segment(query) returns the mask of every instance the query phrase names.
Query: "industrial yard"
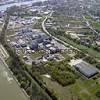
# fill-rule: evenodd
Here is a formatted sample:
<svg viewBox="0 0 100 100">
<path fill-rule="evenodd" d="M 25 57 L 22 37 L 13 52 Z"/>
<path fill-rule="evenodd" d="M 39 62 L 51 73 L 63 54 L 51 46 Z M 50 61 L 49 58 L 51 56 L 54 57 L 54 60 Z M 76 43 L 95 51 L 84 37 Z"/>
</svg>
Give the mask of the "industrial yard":
<svg viewBox="0 0 100 100">
<path fill-rule="evenodd" d="M 8 37 L 7 41 L 8 41 L 10 46 L 14 49 L 15 49 L 17 54 L 21 57 L 22 57 L 25 62 L 32 64 L 32 61 L 34 60 L 38 60 L 38 58 L 41 62 L 44 61 L 44 62 L 49 60 L 53 60 L 60 61 L 64 59 L 64 57 L 60 54 L 63 52 L 67 49 L 65 46 L 59 43 L 50 37 L 46 35 L 46 34 L 41 31 L 35 29 L 25 28 L 21 28 L 23 29 L 19 29 L 16 33 L 15 31 L 15 35 L 12 35 Z M 31 55 L 33 55 L 37 52 L 42 52 L 42 53 L 38 55 L 40 56 L 35 57 Z M 33 57 L 34 59 L 32 59 Z"/>
<path fill-rule="evenodd" d="M 85 84 L 85 81 L 92 81 L 94 78 L 98 84 L 99 80 L 99 70 L 98 70 L 88 63 L 83 60 L 83 62 L 74 65 L 68 64 L 72 62 L 70 61 L 76 60 L 74 63 L 78 61 L 77 60 L 77 59 L 81 59 L 81 60 L 88 56 L 75 48 L 66 43 L 64 43 L 58 39 L 52 36 L 55 32 L 59 34 L 55 34 L 56 36 L 62 33 L 63 34 L 59 36 L 62 37 L 63 35 L 65 39 L 67 35 L 68 36 L 69 36 L 73 39 L 81 40 L 83 44 L 84 40 L 88 35 L 88 38 L 91 38 L 89 34 L 87 34 L 87 32 L 91 33 L 92 31 L 86 26 L 84 22 L 83 23 L 80 19 L 76 19 L 73 17 L 65 17 L 63 18 L 67 21 L 66 22 L 61 18 L 55 16 L 51 17 L 52 16 L 50 10 L 47 10 L 42 7 L 41 8 L 36 7 L 35 11 L 34 9 L 33 11 L 34 7 L 30 7 L 30 9 L 27 9 L 24 14 L 20 11 L 20 16 L 16 13 L 11 16 L 7 31 L 6 39 L 8 44 L 16 53 L 27 66 L 27 68 L 32 71 L 31 72 L 33 75 L 36 74 L 35 76 L 38 78 L 37 73 L 42 79 L 42 84 L 46 83 L 46 87 L 51 91 L 51 90 L 56 94 L 59 96 L 57 97 L 64 100 L 67 96 L 69 100 L 72 98 L 76 99 L 81 98 L 84 96 L 82 95 L 87 95 L 85 99 L 87 99 L 90 93 L 91 93 L 90 90 L 85 90 L 81 89 L 83 86 L 81 82 L 81 79 L 85 79 L 83 84 Z M 79 90 L 76 94 L 74 93 L 75 89 L 75 85 Z M 67 95 L 63 94 L 60 92 L 61 90 L 69 94 Z M 48 19 L 44 22 L 47 15 L 51 14 L 50 15 Z M 54 88 L 51 87 L 51 84 L 54 84 Z M 65 88 L 69 90 L 70 91 L 65 91 Z M 32 16 L 33 12 L 36 16 Z M 65 33 L 63 33 L 62 29 L 64 29 Z M 78 81 L 79 83 L 80 81 L 80 89 L 79 87 Z M 31 13 L 28 16 L 27 13 Z M 100 85 L 96 85 L 97 88 Z M 78 94 L 82 94 L 79 97 Z M 62 30 L 57 30 L 59 28 Z M 56 81 L 53 82 L 52 79 Z M 47 28 L 45 30 L 44 26 L 45 27 Z M 48 32 L 50 32 L 50 36 Z M 93 85 L 91 83 L 91 82 L 89 84 Z M 95 84 L 94 81 L 93 84 Z M 95 97 L 96 96 L 92 97 L 95 98 Z M 67 25 L 65 24 L 68 23 Z M 88 46 L 88 41 L 87 44 Z M 71 84 L 73 85 L 68 85 Z"/>
<path fill-rule="evenodd" d="M 16 100 L 66 100 L 66 98 L 69 100 L 99 100 L 100 96 L 100 52 L 99 54 L 100 48 L 100 43 L 99 27 L 100 17 L 95 16 L 90 14 L 96 14 L 97 12 L 93 13 L 93 12 L 89 10 L 88 6 L 85 1 L 81 0 L 53 0 L 33 2 L 30 0 L 28 4 L 28 0 L 19 0 L 13 1 L 14 6 L 10 6 L 13 3 L 9 0 L 11 4 L 8 4 L 9 6 L 6 10 L 2 8 L 0 8 L 0 65 L 1 63 L 0 70 L 1 91 L 0 99 L 2 96 L 2 100 L 11 100 L 16 98 Z M 93 6 L 91 1 L 91 3 L 87 0 L 89 5 Z M 7 0 L 4 5 L 4 8 L 6 6 Z M 1 7 L 3 6 L 3 3 L 1 3 Z"/>
</svg>

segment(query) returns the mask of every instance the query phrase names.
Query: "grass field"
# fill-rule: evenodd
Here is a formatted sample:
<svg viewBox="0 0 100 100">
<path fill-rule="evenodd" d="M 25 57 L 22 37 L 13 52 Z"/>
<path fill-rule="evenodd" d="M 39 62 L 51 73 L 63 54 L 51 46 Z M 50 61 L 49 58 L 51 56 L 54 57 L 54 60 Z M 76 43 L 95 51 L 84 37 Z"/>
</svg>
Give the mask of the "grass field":
<svg viewBox="0 0 100 100">
<path fill-rule="evenodd" d="M 100 79 L 98 80 L 92 80 L 94 79 L 86 80 L 82 80 L 81 79 L 77 80 L 77 81 L 73 86 L 72 84 L 71 89 L 75 94 L 81 96 L 79 97 L 83 99 L 80 100 L 98 100 L 100 99 L 95 96 L 96 91 L 100 89 L 100 82 L 99 84 Z M 97 82 L 98 82 L 98 83 L 97 84 Z"/>
<path fill-rule="evenodd" d="M 100 22 L 93 22 L 92 24 L 95 29 L 99 29 L 100 31 Z"/>
<path fill-rule="evenodd" d="M 62 25 L 60 24 L 64 25 L 68 24 L 75 25 L 79 25 L 84 26 L 84 23 L 79 19 L 74 18 L 72 17 L 68 17 L 60 15 L 61 16 L 55 16 L 54 18 L 57 23 L 58 21 L 58 24 Z"/>
<path fill-rule="evenodd" d="M 37 51 L 31 54 L 31 58 L 34 59 L 41 57 L 45 54 L 44 53 L 43 51 Z"/>
<path fill-rule="evenodd" d="M 75 84 L 68 86 L 64 87 L 57 83 L 58 82 L 52 81 L 52 80 L 45 77 L 43 77 L 43 81 L 45 82 L 47 87 L 53 91 L 54 93 L 58 98 L 58 100 L 98 100 L 100 99 L 95 96 L 96 91 L 100 89 L 100 79 L 96 80 L 90 79 L 91 80 L 86 80 L 78 79 Z"/>
<path fill-rule="evenodd" d="M 93 27 L 94 28 L 100 30 L 100 22 L 97 22 L 90 17 L 92 16 L 85 16 L 86 19 L 90 22 L 91 22 L 91 23 Z"/>
<path fill-rule="evenodd" d="M 93 20 L 91 16 L 85 16 L 85 17 L 88 21 L 92 21 Z"/>
<path fill-rule="evenodd" d="M 57 83 L 58 82 L 52 81 L 52 80 L 47 78 L 43 76 L 43 80 L 46 84 L 47 87 L 54 92 L 55 95 L 57 96 L 58 100 L 66 100 L 67 97 L 67 100 L 73 100 L 71 99 L 76 100 L 77 100 L 77 98 L 76 94 L 72 94 L 72 93 L 69 88 L 70 87 L 64 87 Z"/>
<path fill-rule="evenodd" d="M 67 38 L 62 36 L 59 36 L 57 37 L 64 41 L 79 49 L 84 52 L 87 53 L 92 56 L 98 59 L 100 59 L 100 53 L 96 51 L 91 48 L 89 48 L 83 45 L 78 44 Z"/>
</svg>

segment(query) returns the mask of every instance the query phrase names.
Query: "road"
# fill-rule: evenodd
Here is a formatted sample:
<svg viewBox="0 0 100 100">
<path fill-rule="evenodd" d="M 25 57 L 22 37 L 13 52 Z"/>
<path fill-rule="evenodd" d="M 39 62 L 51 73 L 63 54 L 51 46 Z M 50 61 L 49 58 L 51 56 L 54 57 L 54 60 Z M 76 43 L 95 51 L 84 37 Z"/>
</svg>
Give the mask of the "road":
<svg viewBox="0 0 100 100">
<path fill-rule="evenodd" d="M 45 26 L 45 23 L 48 18 L 52 16 L 53 12 L 53 11 L 48 15 L 46 16 L 42 23 L 42 28 L 44 32 L 55 40 L 59 42 L 64 45 L 76 50 L 80 51 L 80 50 L 74 47 L 67 43 L 62 40 L 61 40 L 58 38 L 50 34 L 47 30 Z"/>
<path fill-rule="evenodd" d="M 63 44 L 64 45 L 69 47 L 78 51 L 82 51 L 81 50 L 67 43 L 62 40 L 61 40 L 58 38 L 50 34 L 47 30 L 45 26 L 45 23 L 48 18 L 52 16 L 53 11 L 48 15 L 46 16 L 42 23 L 42 28 L 45 33 L 57 41 Z M 88 56 L 90 54 L 86 53 L 84 53 Z M 97 58 L 96 60 L 100 62 L 99 58 L 98 60 Z"/>
<path fill-rule="evenodd" d="M 0 100 L 28 100 L 27 97 L 27 96 L 23 90 L 19 87 L 17 82 L 13 75 L 12 74 L 4 60 L 0 57 Z"/>
<path fill-rule="evenodd" d="M 94 33 L 99 34 L 90 24 L 89 21 L 84 17 L 86 16 L 82 16 L 84 21 L 85 21 L 86 24 Z"/>
<path fill-rule="evenodd" d="M 85 22 L 88 28 L 89 27 L 94 33 L 99 34 L 90 24 L 89 22 L 83 14 L 82 17 Z M 88 12 L 90 11 L 85 11 L 89 16 L 93 18 L 93 16 Z M 82 4 L 81 6 L 81 8 L 82 6 L 81 11 L 84 12 L 84 8 Z"/>
<path fill-rule="evenodd" d="M 59 39 L 52 35 L 47 31 L 45 27 L 45 23 L 49 16 L 50 17 L 51 17 L 53 12 L 52 12 L 47 16 L 46 17 L 43 21 L 42 24 L 43 31 L 51 37 L 57 41 L 65 45 L 66 46 L 70 46 L 70 47 L 79 51 L 80 51 L 80 50 L 76 48 L 65 42 Z M 96 67 L 96 69 L 100 74 L 100 69 L 99 71 Z M 86 55 L 88 55 L 87 53 Z M 98 60 L 98 59 L 97 58 L 97 60 Z"/>
<path fill-rule="evenodd" d="M 0 45 L 0 57 L 5 58 L 3 59 L 7 59 L 9 56 L 7 52 L 3 46 L 2 45 L 1 43 Z"/>
</svg>

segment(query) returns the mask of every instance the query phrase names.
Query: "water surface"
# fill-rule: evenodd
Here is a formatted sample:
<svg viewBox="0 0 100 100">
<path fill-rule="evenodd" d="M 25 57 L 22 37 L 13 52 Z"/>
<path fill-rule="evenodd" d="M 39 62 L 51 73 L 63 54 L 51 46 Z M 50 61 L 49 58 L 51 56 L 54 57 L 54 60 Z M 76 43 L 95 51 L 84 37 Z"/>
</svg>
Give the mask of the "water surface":
<svg viewBox="0 0 100 100">
<path fill-rule="evenodd" d="M 44 0 L 31 0 L 33 1 L 29 1 L 16 3 L 7 4 L 0 6 L 0 11 L 4 11 L 9 7 L 16 5 L 16 6 L 27 5 L 32 5 L 32 3 L 40 1 L 46 1 Z"/>
</svg>

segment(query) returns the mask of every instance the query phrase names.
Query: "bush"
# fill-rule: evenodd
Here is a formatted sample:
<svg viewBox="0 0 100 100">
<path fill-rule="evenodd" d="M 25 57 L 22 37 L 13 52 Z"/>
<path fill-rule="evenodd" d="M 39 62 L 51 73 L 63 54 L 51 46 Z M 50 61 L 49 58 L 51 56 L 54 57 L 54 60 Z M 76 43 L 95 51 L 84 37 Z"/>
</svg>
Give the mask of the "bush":
<svg viewBox="0 0 100 100">
<path fill-rule="evenodd" d="M 85 57 L 85 54 L 82 52 L 78 51 L 75 56 L 76 59 Z"/>
<path fill-rule="evenodd" d="M 100 98 L 100 90 L 98 91 L 97 91 L 95 95 Z"/>
<path fill-rule="evenodd" d="M 91 64 L 96 64 L 97 62 L 93 57 L 89 56 L 84 59 L 84 60 Z"/>
<path fill-rule="evenodd" d="M 97 63 L 96 66 L 99 70 L 100 68 L 100 63 Z"/>
<path fill-rule="evenodd" d="M 69 85 L 75 83 L 76 76 L 74 71 L 68 63 L 68 61 L 64 60 L 65 61 L 57 62 L 52 62 L 54 61 L 50 62 L 49 62 L 44 65 L 46 69 L 47 69 L 49 74 L 51 75 L 54 80 L 55 80 L 63 86 Z"/>
<path fill-rule="evenodd" d="M 57 81 L 59 81 L 57 82 L 64 86 L 69 85 L 75 83 L 75 79 L 72 73 L 68 72 L 63 72 L 55 71 L 52 73 L 52 77 Z"/>
</svg>

